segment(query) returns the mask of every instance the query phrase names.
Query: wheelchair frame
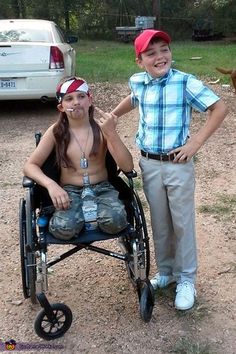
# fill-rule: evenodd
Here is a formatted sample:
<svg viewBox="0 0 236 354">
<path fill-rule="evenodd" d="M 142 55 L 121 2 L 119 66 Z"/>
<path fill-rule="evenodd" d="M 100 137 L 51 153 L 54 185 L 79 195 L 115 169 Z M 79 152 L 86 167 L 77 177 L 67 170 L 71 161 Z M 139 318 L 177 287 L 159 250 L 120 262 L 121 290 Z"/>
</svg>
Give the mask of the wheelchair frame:
<svg viewBox="0 0 236 354">
<path fill-rule="evenodd" d="M 140 308 L 140 316 L 145 322 L 149 322 L 151 318 L 154 305 L 154 296 L 153 289 L 148 278 L 150 267 L 150 259 L 149 240 L 145 218 L 141 202 L 137 193 L 134 189 L 133 180 L 138 174 L 134 171 L 125 174 L 126 180 L 118 175 L 120 171 L 116 172 L 116 181 L 128 190 L 131 197 L 130 204 L 130 209 L 127 213 L 129 225 L 125 230 L 115 235 L 109 235 L 99 230 L 82 230 L 79 236 L 67 241 L 56 239 L 49 232 L 47 227 L 42 227 L 37 225 L 38 216 L 51 210 L 49 205 L 44 208 L 36 201 L 35 193 L 41 190 L 37 191 L 38 185 L 32 180 L 27 177 L 23 177 L 23 186 L 25 190 L 25 198 L 20 199 L 19 213 L 20 235 L 20 248 L 22 281 L 23 293 L 25 298 L 29 298 L 34 305 L 38 301 L 43 308 L 36 318 L 35 323 L 35 331 L 41 337 L 47 340 L 55 339 L 62 336 L 69 328 L 72 322 L 72 313 L 68 306 L 59 303 L 50 305 L 45 294 L 48 289 L 48 269 L 63 260 L 82 249 L 93 251 L 125 262 L 129 278 L 137 291 Z M 50 244 L 69 245 L 73 245 L 74 247 L 49 261 L 47 259 L 47 249 Z M 93 242 L 111 239 L 118 238 L 121 250 L 121 252 L 115 252 L 93 245 Z M 35 135 L 37 141 L 41 136 L 40 132 Z M 108 156 L 108 160 L 112 157 Z"/>
</svg>

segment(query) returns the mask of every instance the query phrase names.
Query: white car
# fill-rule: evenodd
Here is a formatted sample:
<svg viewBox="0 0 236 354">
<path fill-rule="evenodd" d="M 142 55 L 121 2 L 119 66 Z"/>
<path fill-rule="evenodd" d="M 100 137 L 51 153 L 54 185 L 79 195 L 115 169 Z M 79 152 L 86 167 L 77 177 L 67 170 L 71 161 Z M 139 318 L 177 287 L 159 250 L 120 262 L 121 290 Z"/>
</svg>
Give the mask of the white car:
<svg viewBox="0 0 236 354">
<path fill-rule="evenodd" d="M 12 100 L 39 99 L 46 101 L 55 97 L 56 86 L 63 77 L 75 75 L 76 67 L 76 54 L 74 48 L 68 43 L 77 42 L 76 36 L 66 40 L 59 27 L 52 21 L 29 19 L 10 19 L 6 20 L 0 20 L 0 100 Z"/>
</svg>

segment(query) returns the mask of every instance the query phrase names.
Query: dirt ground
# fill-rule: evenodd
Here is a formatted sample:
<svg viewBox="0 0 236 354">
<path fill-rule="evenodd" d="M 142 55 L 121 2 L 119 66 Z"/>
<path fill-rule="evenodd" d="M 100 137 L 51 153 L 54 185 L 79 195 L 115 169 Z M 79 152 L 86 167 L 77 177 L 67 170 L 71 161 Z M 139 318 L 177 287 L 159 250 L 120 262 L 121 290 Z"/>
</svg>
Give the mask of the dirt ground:
<svg viewBox="0 0 236 354">
<path fill-rule="evenodd" d="M 176 311 L 173 306 L 174 294 L 174 287 L 162 291 L 157 294 L 152 318 L 149 323 L 145 323 L 140 319 L 138 298 L 127 276 L 125 265 L 118 260 L 84 250 L 53 267 L 53 272 L 49 277 L 49 287 L 48 298 L 51 303 L 62 302 L 68 305 L 73 313 L 73 321 L 70 329 L 63 337 L 52 342 L 45 342 L 34 333 L 34 322 L 36 315 L 40 309 L 39 305 L 33 305 L 23 297 L 21 279 L 18 221 L 18 209 L 19 199 L 25 194 L 21 185 L 23 163 L 34 148 L 34 133 L 39 130 L 43 132 L 58 115 L 53 105 L 43 105 L 39 103 L 15 102 L 1 102 L 0 133 L 0 198 L 1 202 L 0 215 L 1 240 L 0 287 L 1 294 L 0 303 L 0 351 L 4 351 L 4 343 L 12 338 L 18 343 L 29 345 L 29 350 L 20 352 L 34 353 L 39 351 L 39 345 L 45 346 L 43 350 L 47 353 L 100 353 L 130 353 L 165 354 L 169 353 L 192 354 L 236 354 L 236 348 L 236 293 L 235 200 L 236 196 L 235 177 L 236 97 L 231 88 L 226 91 L 219 85 L 213 85 L 213 89 L 222 96 L 229 108 L 229 115 L 220 128 L 209 140 L 196 156 L 196 198 L 199 269 L 197 284 L 198 295 L 196 304 L 193 309 L 183 312 Z M 128 92 L 126 85 L 111 85 L 104 83 L 92 85 L 96 104 L 104 109 L 109 110 Z M 137 125 L 137 112 L 136 110 L 119 121 L 119 132 L 132 152 L 140 180 L 140 172 L 138 166 L 139 153 L 134 143 L 134 137 Z M 204 115 L 194 112 L 192 128 L 192 132 L 196 131 L 204 121 Z M 151 277 L 156 271 L 154 260 L 151 230 L 149 225 L 149 234 L 151 242 Z M 138 191 L 143 201 L 147 222 L 150 226 L 148 209 L 140 187 Z M 118 250 L 117 242 L 113 240 L 103 244 L 109 249 Z M 53 246 L 48 253 L 54 257 L 63 249 Z"/>
</svg>

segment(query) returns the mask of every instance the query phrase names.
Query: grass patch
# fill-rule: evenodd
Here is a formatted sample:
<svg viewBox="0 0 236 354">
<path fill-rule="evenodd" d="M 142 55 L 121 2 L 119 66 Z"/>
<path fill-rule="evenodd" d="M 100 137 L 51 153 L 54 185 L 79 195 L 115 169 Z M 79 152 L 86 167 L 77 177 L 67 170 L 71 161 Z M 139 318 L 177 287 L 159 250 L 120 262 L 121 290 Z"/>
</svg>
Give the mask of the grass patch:
<svg viewBox="0 0 236 354">
<path fill-rule="evenodd" d="M 157 300 L 161 298 L 166 302 L 169 302 L 174 301 L 175 293 L 176 284 L 172 284 L 167 287 L 163 288 L 158 288 L 155 292 L 155 296 Z"/>
<path fill-rule="evenodd" d="M 190 309 L 189 310 L 181 311 L 176 310 L 175 313 L 178 319 L 183 319 L 189 323 L 189 325 L 194 324 L 198 321 L 200 321 L 209 316 L 211 312 L 207 306 L 201 302 L 201 304 L 200 305 L 197 299 L 196 300 L 194 306 Z M 175 290 L 177 286 L 173 284 L 165 288 L 160 288 L 156 290 L 155 295 L 157 301 L 161 299 L 166 303 L 174 303 L 174 299 L 176 294 Z"/>
<path fill-rule="evenodd" d="M 208 308 L 204 304 L 200 304 L 199 305 L 198 300 L 196 300 L 194 305 L 195 306 L 190 309 L 185 311 L 176 311 L 178 318 L 184 318 L 188 321 L 192 321 L 194 324 L 196 321 L 200 321 L 202 320 L 207 316 L 209 317 L 210 312 Z"/>
<path fill-rule="evenodd" d="M 236 195 L 231 195 L 219 194 L 217 197 L 216 202 L 213 204 L 206 204 L 199 207 L 199 210 L 201 213 L 210 214 L 214 215 L 218 220 L 222 219 L 226 221 L 226 220 L 230 220 L 233 215 L 235 215 L 236 209 Z"/>
<path fill-rule="evenodd" d="M 213 352 L 211 351 L 209 343 L 203 343 L 195 342 L 191 339 L 187 338 L 180 338 L 176 343 L 174 347 L 171 351 L 172 353 L 185 354 L 213 354 Z"/>
<path fill-rule="evenodd" d="M 81 76 L 92 82 L 123 82 L 121 81 L 127 82 L 129 77 L 137 70 L 132 45 L 130 44 L 124 44 L 116 42 L 106 41 L 81 41 L 76 49 L 77 55 L 77 60 L 76 69 L 77 75 Z"/>
<path fill-rule="evenodd" d="M 142 190 L 143 186 L 142 180 L 141 177 L 138 177 L 134 179 L 134 186 L 135 190 L 139 191 Z"/>
<path fill-rule="evenodd" d="M 134 73 L 140 71 L 135 62 L 135 57 L 132 43 L 122 43 L 114 41 L 95 41 L 81 40 L 74 46 L 77 54 L 76 71 L 77 75 L 81 76 L 90 82 L 127 82 L 130 76 Z M 221 79 L 220 83 L 230 83 L 230 79 L 228 75 L 221 74 L 215 70 L 216 66 L 221 66 L 229 68 L 236 68 L 235 45 L 231 43 L 217 42 L 204 42 L 180 41 L 171 43 L 172 54 L 174 62 L 173 67 L 186 72 L 191 73 L 199 77 L 213 80 L 217 78 Z M 191 60 L 192 57 L 203 57 L 199 60 Z"/>
</svg>

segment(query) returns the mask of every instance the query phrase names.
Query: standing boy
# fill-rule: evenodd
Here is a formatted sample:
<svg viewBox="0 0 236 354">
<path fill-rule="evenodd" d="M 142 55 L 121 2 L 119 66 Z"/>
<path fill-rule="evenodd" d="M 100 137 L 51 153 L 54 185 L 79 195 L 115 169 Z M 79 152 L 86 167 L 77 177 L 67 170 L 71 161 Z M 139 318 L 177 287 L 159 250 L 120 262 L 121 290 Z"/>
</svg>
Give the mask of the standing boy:
<svg viewBox="0 0 236 354">
<path fill-rule="evenodd" d="M 143 181 L 144 191 L 150 207 L 151 219 L 156 259 L 159 271 L 150 282 L 155 289 L 164 287 L 173 282 L 177 283 L 175 303 L 175 307 L 180 310 L 190 309 L 194 304 L 196 294 L 195 285 L 197 269 L 197 259 L 195 229 L 195 212 L 194 197 L 195 179 L 193 162 L 192 158 L 205 142 L 220 125 L 227 113 L 227 108 L 220 98 L 194 76 L 171 68 L 172 54 L 169 45 L 171 39 L 167 33 L 156 30 L 144 30 L 136 39 L 134 43 L 137 65 L 145 71 L 133 75 L 129 82 L 131 93 L 111 112 L 119 117 L 138 106 L 139 110 L 139 124 L 136 141 L 141 153 L 140 164 Z M 205 123 L 197 133 L 189 138 L 189 130 L 192 108 L 202 112 L 208 111 L 208 115 Z"/>
</svg>

